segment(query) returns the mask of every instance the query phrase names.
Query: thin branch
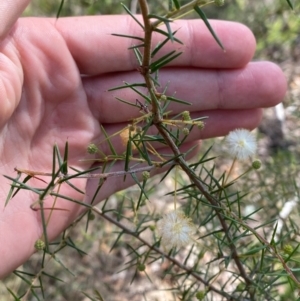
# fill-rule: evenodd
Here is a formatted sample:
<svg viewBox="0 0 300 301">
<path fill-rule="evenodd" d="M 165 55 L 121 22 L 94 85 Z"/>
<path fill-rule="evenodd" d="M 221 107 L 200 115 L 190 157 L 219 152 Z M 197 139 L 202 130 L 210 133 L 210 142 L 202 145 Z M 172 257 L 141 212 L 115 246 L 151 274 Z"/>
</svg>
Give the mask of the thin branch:
<svg viewBox="0 0 300 301">
<path fill-rule="evenodd" d="M 127 171 L 117 171 L 106 173 L 90 173 L 78 175 L 76 174 L 62 174 L 57 177 L 59 178 L 61 182 L 62 180 L 74 177 L 79 178 L 95 178 L 99 179 L 103 178 L 106 179 L 110 177 L 115 177 L 122 176 L 135 173 L 139 173 L 145 171 L 150 171 L 154 169 L 160 167 L 156 165 L 152 165 L 150 166 L 146 166 L 144 167 L 131 169 Z M 44 172 L 34 171 L 23 169 L 15 168 L 15 171 L 29 175 L 33 176 L 52 176 L 52 173 L 48 173 Z"/>
<path fill-rule="evenodd" d="M 160 116 L 160 111 L 156 100 L 152 98 L 152 111 L 154 115 L 153 122 L 162 136 L 173 152 L 177 162 L 186 173 L 192 182 L 207 199 L 213 206 L 215 210 L 224 232 L 227 238 L 232 255 L 233 260 L 234 260 L 242 278 L 243 278 L 248 287 L 252 284 L 252 280 L 248 276 L 245 270 L 243 265 L 240 260 L 236 247 L 234 243 L 227 224 L 222 214 L 223 210 L 224 209 L 220 208 L 218 200 L 211 196 L 206 189 L 198 179 L 197 175 L 190 169 L 187 163 L 181 155 L 180 151 L 169 134 L 165 129 L 162 123 L 162 119 L 157 117 Z M 143 65 L 141 69 L 145 71 L 142 75 L 143 75 L 148 88 L 151 95 L 155 95 L 157 92 L 154 85 L 149 87 L 148 83 L 151 82 L 151 79 L 148 66 L 150 65 L 151 61 L 151 56 L 147 54 L 149 54 L 151 50 L 151 40 L 152 36 L 149 30 L 153 30 L 149 23 L 148 16 L 149 12 L 146 0 L 139 0 L 143 17 L 145 24 L 145 34 L 144 38 L 145 44 L 145 54 L 143 60 Z"/>
<path fill-rule="evenodd" d="M 159 112 L 156 99 L 155 100 L 155 95 L 150 91 L 156 91 L 155 86 L 152 79 L 151 78 L 149 72 L 149 68 L 151 60 L 151 51 L 153 27 L 148 17 L 149 13 L 148 5 L 146 0 L 139 0 L 139 3 L 144 23 L 144 47 L 143 62 L 141 67 L 140 65 L 140 72 L 143 76 L 148 90 L 150 93 L 151 97 L 152 111 L 154 119 L 159 120 L 161 120 L 160 112 Z"/>
<path fill-rule="evenodd" d="M 113 218 L 108 215 L 104 214 L 101 210 L 96 207 L 93 207 L 93 211 L 108 221 L 124 231 L 124 233 L 125 233 L 134 237 L 144 244 L 145 245 L 150 249 L 161 255 L 165 258 L 166 258 L 171 262 L 186 272 L 197 280 L 204 284 L 210 291 L 213 291 L 225 297 L 229 300 L 239 300 L 239 298 L 236 298 L 231 295 L 230 295 L 223 291 L 219 290 L 208 282 L 199 276 L 194 270 L 189 268 L 173 257 L 165 253 L 158 248 L 152 245 L 141 237 L 135 232 L 131 230 L 125 226 L 121 223 L 117 221 Z"/>
</svg>

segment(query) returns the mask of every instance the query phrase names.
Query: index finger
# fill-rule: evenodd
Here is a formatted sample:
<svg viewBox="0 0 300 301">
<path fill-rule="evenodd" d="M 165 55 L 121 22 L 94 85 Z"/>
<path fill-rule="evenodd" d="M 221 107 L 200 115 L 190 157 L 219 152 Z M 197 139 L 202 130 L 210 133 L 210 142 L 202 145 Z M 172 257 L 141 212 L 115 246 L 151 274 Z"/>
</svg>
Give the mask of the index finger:
<svg viewBox="0 0 300 301">
<path fill-rule="evenodd" d="M 2 40 L 6 35 L 17 20 L 30 1 L 30 0 L 4 0 L 0 1 L 0 40 Z"/>
<path fill-rule="evenodd" d="M 64 38 L 72 55 L 76 62 L 81 73 L 89 75 L 103 74 L 109 72 L 129 71 L 137 68 L 138 64 L 132 50 L 128 51 L 127 49 L 135 44 L 140 44 L 141 41 L 110 35 L 113 33 L 143 37 L 143 30 L 131 17 L 120 15 L 118 16 L 103 16 L 68 18 L 59 19 L 55 25 Z M 223 21 L 210 21 L 213 28 L 225 47 L 226 51 L 225 53 L 216 42 L 204 24 L 201 20 L 179 20 L 171 23 L 172 30 L 179 29 L 175 37 L 182 41 L 184 45 L 177 43 L 167 43 L 159 56 L 163 55 L 172 50 L 176 49 L 183 52 L 183 54 L 170 63 L 169 66 L 177 66 L 209 68 L 240 68 L 247 64 L 253 56 L 256 44 L 255 39 L 251 31 L 245 26 L 239 23 Z M 153 46 L 165 39 L 165 36 L 156 33 L 153 38 Z"/>
</svg>

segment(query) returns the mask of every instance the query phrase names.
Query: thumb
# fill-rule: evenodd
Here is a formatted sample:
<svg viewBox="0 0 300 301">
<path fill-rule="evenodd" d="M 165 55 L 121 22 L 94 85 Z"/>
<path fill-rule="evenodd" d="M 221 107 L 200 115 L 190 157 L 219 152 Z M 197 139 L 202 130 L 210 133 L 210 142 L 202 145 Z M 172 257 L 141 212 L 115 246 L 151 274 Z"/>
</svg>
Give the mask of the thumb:
<svg viewBox="0 0 300 301">
<path fill-rule="evenodd" d="M 30 0 L 0 0 L 0 40 L 3 40 L 9 31 L 20 16 L 25 8 L 29 4 Z"/>
</svg>

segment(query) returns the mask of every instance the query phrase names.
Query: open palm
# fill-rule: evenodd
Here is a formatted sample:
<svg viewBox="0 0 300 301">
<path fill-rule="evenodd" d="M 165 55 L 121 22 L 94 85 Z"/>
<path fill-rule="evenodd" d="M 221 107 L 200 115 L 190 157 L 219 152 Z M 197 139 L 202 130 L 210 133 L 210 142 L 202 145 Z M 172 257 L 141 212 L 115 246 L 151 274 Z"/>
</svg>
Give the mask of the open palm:
<svg viewBox="0 0 300 301">
<path fill-rule="evenodd" d="M 87 157 L 86 148 L 90 142 L 98 143 L 103 139 L 100 124 L 111 134 L 125 126 L 131 118 L 140 116 L 139 110 L 116 101 L 114 97 L 119 96 L 133 102 L 138 97 L 132 92 L 124 90 L 116 92 L 107 92 L 109 88 L 119 85 L 124 81 L 133 82 L 141 80 L 133 54 L 126 50 L 133 42 L 129 40 L 109 35 L 113 33 L 142 35 L 142 30 L 127 16 L 102 16 L 98 17 L 66 18 L 60 19 L 33 18 L 19 19 L 10 32 L 3 39 L 0 45 L 0 98 L 1 102 L 0 119 L 0 160 L 1 174 L 15 177 L 14 167 L 38 171 L 50 172 L 52 165 L 52 153 L 54 143 L 62 150 L 65 142 L 69 142 L 69 164 L 79 169 L 88 169 L 93 163 L 80 160 Z M 253 55 L 255 44 L 254 38 L 247 28 L 236 23 L 216 22 L 212 23 L 226 49 L 226 54 L 217 45 L 201 21 L 182 21 L 173 26 L 179 27 L 178 38 L 184 42 L 185 46 L 169 44 L 164 51 L 179 49 L 184 51 L 183 55 L 173 62 L 171 66 L 161 72 L 161 80 L 163 84 L 170 81 L 168 92 L 193 103 L 190 109 L 193 117 L 209 116 L 203 132 L 195 131 L 189 137 L 187 146 L 195 144 L 197 140 L 222 135 L 237 127 L 252 128 L 258 125 L 261 117 L 261 107 L 273 106 L 282 99 L 285 91 L 285 80 L 279 68 L 273 64 L 265 62 L 247 64 Z M 34 243 L 42 234 L 40 212 L 31 210 L 30 206 L 38 197 L 32 192 L 21 192 L 3 209 L 9 187 L 9 181 L 3 178 L 0 182 L 0 278 L 24 262 L 34 251 Z M 57 207 L 67 209 L 55 211 L 48 228 L 50 240 L 56 236 L 78 215 L 79 207 L 70 202 L 59 200 Z M 88 202 L 96 182 L 76 179 L 76 185 L 86 192 L 86 197 L 67 187 L 63 187 L 61 192 L 77 199 Z M 131 184 L 112 178 L 109 184 L 104 186 L 98 201 Z M 174 115 L 185 109 L 175 104 L 172 108 Z M 124 146 L 116 140 L 116 148 L 119 153 L 124 150 Z M 50 204 L 54 201 L 50 198 L 46 201 Z M 103 151 L 109 153 L 104 144 Z M 158 41 L 162 38 L 157 36 L 154 40 Z"/>
</svg>

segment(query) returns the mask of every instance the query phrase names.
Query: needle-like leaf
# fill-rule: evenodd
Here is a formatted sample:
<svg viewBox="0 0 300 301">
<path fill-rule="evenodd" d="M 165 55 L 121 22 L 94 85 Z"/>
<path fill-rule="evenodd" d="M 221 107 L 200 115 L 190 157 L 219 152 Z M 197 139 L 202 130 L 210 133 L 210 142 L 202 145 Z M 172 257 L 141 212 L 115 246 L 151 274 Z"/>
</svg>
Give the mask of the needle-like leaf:
<svg viewBox="0 0 300 301">
<path fill-rule="evenodd" d="M 144 26 L 135 16 L 125 4 L 121 3 L 121 4 L 125 10 L 135 21 L 143 30 L 144 28 Z"/>
<path fill-rule="evenodd" d="M 204 12 L 199 6 L 195 6 L 194 9 L 198 14 L 204 22 L 207 27 L 214 38 L 223 51 L 225 51 L 225 49 L 220 40 L 214 31 L 209 22 Z"/>
<path fill-rule="evenodd" d="M 64 4 L 64 0 L 61 0 L 58 10 L 56 15 L 56 19 L 58 19 L 60 15 Z"/>
<path fill-rule="evenodd" d="M 294 9 L 294 6 L 292 2 L 290 1 L 292 0 L 287 0 L 287 2 L 291 9 Z"/>
</svg>

